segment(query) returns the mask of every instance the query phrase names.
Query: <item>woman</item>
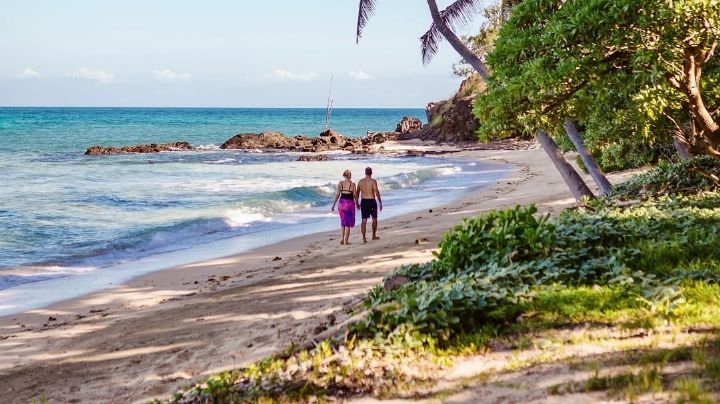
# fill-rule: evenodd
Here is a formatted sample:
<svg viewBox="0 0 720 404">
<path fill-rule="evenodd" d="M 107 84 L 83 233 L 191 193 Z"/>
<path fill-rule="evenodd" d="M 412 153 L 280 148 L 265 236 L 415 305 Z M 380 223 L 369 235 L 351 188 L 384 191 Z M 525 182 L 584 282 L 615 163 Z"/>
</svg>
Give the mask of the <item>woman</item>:
<svg viewBox="0 0 720 404">
<path fill-rule="evenodd" d="M 338 209 L 341 225 L 341 240 L 340 244 L 345 245 L 350 244 L 349 241 L 350 230 L 355 224 L 355 209 L 357 202 L 356 184 L 351 181 L 351 172 L 348 170 L 344 170 L 343 175 L 344 179 L 338 183 L 337 189 L 331 210 L 334 211 L 339 198 L 339 204 Z"/>
</svg>

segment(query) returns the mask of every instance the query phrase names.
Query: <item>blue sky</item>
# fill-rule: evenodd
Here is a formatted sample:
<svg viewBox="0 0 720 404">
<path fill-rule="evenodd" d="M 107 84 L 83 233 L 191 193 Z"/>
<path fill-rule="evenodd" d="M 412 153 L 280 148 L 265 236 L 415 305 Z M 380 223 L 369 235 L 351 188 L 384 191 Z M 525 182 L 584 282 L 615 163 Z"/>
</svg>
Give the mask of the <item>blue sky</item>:
<svg viewBox="0 0 720 404">
<path fill-rule="evenodd" d="M 324 107 L 330 75 L 335 75 L 334 103 L 336 107 L 424 107 L 428 102 L 451 96 L 460 81 L 451 75 L 451 65 L 457 58 L 455 52 L 445 43 L 431 65 L 422 66 L 418 39 L 431 23 L 426 2 L 418 0 L 381 0 L 360 44 L 355 44 L 354 31 L 357 9 L 357 0 L 204 0 L 136 0 L 114 1 L 92 0 L 3 0 L 0 21 L 0 106 L 208 106 L 231 107 Z M 476 26 L 465 27 L 459 34 L 471 33 Z M 451 1 L 438 1 L 441 8 Z"/>
</svg>

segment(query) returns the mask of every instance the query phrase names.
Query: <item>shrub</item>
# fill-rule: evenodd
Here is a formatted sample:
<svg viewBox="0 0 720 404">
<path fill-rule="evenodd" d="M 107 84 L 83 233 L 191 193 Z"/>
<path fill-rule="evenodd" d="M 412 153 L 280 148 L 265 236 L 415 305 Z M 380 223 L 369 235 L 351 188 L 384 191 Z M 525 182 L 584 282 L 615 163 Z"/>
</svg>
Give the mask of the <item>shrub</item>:
<svg viewBox="0 0 720 404">
<path fill-rule="evenodd" d="M 661 162 L 657 167 L 645 173 L 633 177 L 628 181 L 617 186 L 613 192 L 613 197 L 631 198 L 644 197 L 642 198 L 679 194 L 695 194 L 705 191 L 717 191 L 720 186 L 720 162 L 710 157 L 704 156 L 685 161 L 671 163 L 666 161 Z"/>
</svg>

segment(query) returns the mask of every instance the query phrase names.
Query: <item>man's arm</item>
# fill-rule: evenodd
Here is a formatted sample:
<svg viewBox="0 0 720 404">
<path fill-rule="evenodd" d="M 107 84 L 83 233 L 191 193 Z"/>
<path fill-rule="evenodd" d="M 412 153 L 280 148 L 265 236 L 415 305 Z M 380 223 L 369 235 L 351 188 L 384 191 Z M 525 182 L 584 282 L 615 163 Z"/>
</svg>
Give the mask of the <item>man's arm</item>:
<svg viewBox="0 0 720 404">
<path fill-rule="evenodd" d="M 377 199 L 379 205 L 379 209 L 381 212 L 383 207 L 381 197 L 377 181 L 375 180 L 373 180 L 373 185 L 375 196 L 376 200 Z"/>
<path fill-rule="evenodd" d="M 362 189 L 362 184 L 363 180 L 361 179 L 358 183 L 357 185 L 356 198 L 355 197 L 356 201 L 357 208 L 360 208 L 361 204 L 360 204 Z"/>
</svg>

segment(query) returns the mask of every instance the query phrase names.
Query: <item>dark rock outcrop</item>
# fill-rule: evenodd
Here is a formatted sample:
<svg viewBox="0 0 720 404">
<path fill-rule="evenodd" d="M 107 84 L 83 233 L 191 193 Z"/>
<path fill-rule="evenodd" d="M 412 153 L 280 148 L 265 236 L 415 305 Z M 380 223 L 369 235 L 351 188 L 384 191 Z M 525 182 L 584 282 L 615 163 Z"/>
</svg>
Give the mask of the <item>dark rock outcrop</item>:
<svg viewBox="0 0 720 404">
<path fill-rule="evenodd" d="M 277 132 L 263 132 L 254 134 L 248 133 L 235 135 L 220 146 L 221 149 L 287 149 L 291 147 L 290 139 L 281 133 Z"/>
<path fill-rule="evenodd" d="M 144 144 L 120 147 L 114 147 L 94 146 L 90 147 L 86 150 L 85 155 L 103 155 L 112 154 L 135 153 L 155 153 L 167 151 L 181 151 L 194 150 L 191 144 L 187 142 L 175 142 L 177 143 L 159 144 Z"/>
<path fill-rule="evenodd" d="M 311 162 L 314 161 L 327 161 L 331 159 L 326 155 L 322 154 L 315 154 L 313 155 L 303 155 L 298 158 L 297 161 Z"/>
<path fill-rule="evenodd" d="M 485 90 L 485 82 L 477 75 L 473 75 L 463 81 L 457 93 L 450 99 L 442 101 L 429 103 L 426 108 L 426 114 L 429 123 L 420 130 L 401 137 L 402 139 L 415 138 L 426 140 L 434 140 L 438 142 L 454 142 L 477 141 L 477 133 L 480 123 L 472 112 L 474 100 L 478 94 Z"/>
<path fill-rule="evenodd" d="M 379 144 L 389 141 L 397 140 L 399 134 L 396 132 L 376 132 L 368 131 L 366 136 L 362 140 L 362 145 L 369 146 Z"/>
<path fill-rule="evenodd" d="M 368 145 L 373 144 L 375 140 L 370 140 L 358 138 L 348 138 L 343 136 L 332 130 L 326 130 L 317 137 L 313 138 L 301 135 L 289 137 L 277 132 L 248 133 L 238 134 L 221 145 L 221 149 L 252 149 L 309 152 L 317 152 L 343 150 L 354 152 L 366 150 Z"/>
<path fill-rule="evenodd" d="M 423 125 L 421 120 L 417 118 L 404 116 L 396 127 L 395 132 L 403 134 L 412 132 L 421 129 Z"/>
</svg>

